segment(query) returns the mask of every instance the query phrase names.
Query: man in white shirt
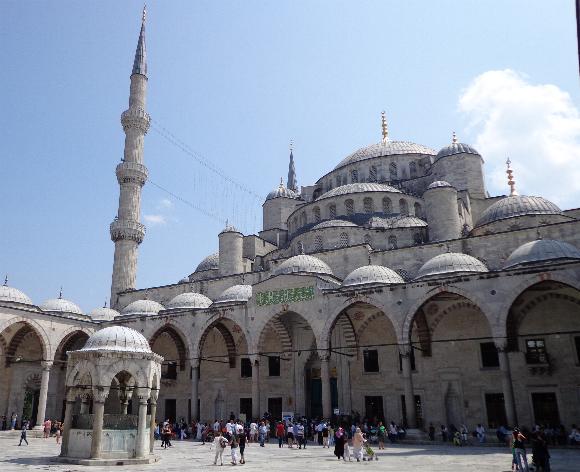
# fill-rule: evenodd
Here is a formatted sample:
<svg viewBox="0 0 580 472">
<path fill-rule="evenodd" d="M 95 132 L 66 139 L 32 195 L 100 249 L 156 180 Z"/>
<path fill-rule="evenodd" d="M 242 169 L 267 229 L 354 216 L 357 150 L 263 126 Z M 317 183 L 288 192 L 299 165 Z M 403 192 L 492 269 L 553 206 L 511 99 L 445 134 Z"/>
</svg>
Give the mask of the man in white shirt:
<svg viewBox="0 0 580 472">
<path fill-rule="evenodd" d="M 220 461 L 220 465 L 224 466 L 223 465 L 223 453 L 228 443 L 227 439 L 222 436 L 221 432 L 217 432 L 213 445 L 215 449 L 214 465 L 218 465 L 217 464 L 218 457 Z"/>
<path fill-rule="evenodd" d="M 214 433 L 216 433 L 220 431 L 220 422 L 217 420 L 216 420 L 213 426 Z"/>
<path fill-rule="evenodd" d="M 250 425 L 250 440 L 253 442 L 257 442 L 258 431 L 258 427 L 257 423 L 253 421 Z"/>
<path fill-rule="evenodd" d="M 476 427 L 476 432 L 479 442 L 481 443 L 485 442 L 485 432 L 486 434 L 485 428 L 481 425 L 483 424 L 478 424 L 477 429 Z"/>
</svg>

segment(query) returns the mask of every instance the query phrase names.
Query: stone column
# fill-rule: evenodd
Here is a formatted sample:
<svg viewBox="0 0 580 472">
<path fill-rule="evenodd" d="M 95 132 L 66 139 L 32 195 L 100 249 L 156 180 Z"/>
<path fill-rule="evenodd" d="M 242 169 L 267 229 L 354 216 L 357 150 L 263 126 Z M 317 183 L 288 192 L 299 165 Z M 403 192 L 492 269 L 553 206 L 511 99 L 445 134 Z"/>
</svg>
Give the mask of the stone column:
<svg viewBox="0 0 580 472">
<path fill-rule="evenodd" d="M 120 412 L 121 414 L 126 415 L 128 410 L 129 397 L 130 397 L 128 392 L 126 388 L 122 386 L 119 390 Z"/>
<path fill-rule="evenodd" d="M 87 414 L 89 413 L 89 409 L 90 401 L 91 399 L 89 395 L 82 395 L 81 397 L 80 414 Z"/>
<path fill-rule="evenodd" d="M 256 358 L 252 360 L 252 415 L 254 420 L 259 420 L 261 416 L 260 403 L 260 377 L 259 360 Z"/>
<path fill-rule="evenodd" d="M 153 452 L 155 439 L 154 435 L 155 429 L 157 401 L 158 397 L 158 391 L 152 389 L 150 397 L 150 432 L 149 447 L 149 451 L 152 455 Z"/>
<path fill-rule="evenodd" d="M 39 399 L 38 404 L 38 411 L 36 421 L 35 429 L 39 430 L 43 429 L 43 424 L 45 420 L 46 409 L 50 371 L 52 367 L 53 363 L 52 361 L 41 361 L 42 373 L 40 391 Z"/>
<path fill-rule="evenodd" d="M 95 388 L 93 395 L 93 422 L 91 446 L 91 459 L 99 459 L 101 455 L 102 436 L 104 417 L 104 407 L 108 392 L 100 389 L 101 388 Z"/>
<path fill-rule="evenodd" d="M 412 351 L 412 346 L 408 345 L 400 346 L 400 350 L 404 388 L 404 393 L 407 418 L 407 428 L 413 429 L 416 428 L 416 419 L 415 398 L 412 377 L 411 355 Z"/>
<path fill-rule="evenodd" d="M 138 423 L 136 443 L 136 458 L 143 458 L 150 449 L 146 444 L 147 440 L 151 438 L 146 434 L 147 422 L 147 406 L 150 393 L 150 389 L 146 388 L 139 388 L 137 393 L 138 395 L 139 406 Z"/>
<path fill-rule="evenodd" d="M 330 419 L 332 415 L 331 393 L 330 376 L 329 358 L 324 356 L 321 360 L 321 373 L 322 401 L 323 419 Z"/>
<path fill-rule="evenodd" d="M 198 421 L 200 413 L 198 409 L 198 402 L 199 394 L 198 390 L 199 384 L 199 365 L 197 361 L 194 361 L 192 364 L 191 393 L 191 412 L 192 420 Z"/>
<path fill-rule="evenodd" d="M 65 457 L 68 455 L 68 447 L 69 443 L 72 424 L 73 412 L 74 407 L 76 399 L 76 391 L 70 388 L 66 395 L 66 400 L 65 415 L 63 425 L 62 441 L 61 450 L 60 456 Z"/>
<path fill-rule="evenodd" d="M 507 348 L 503 343 L 496 343 L 496 347 L 498 351 L 498 355 L 501 373 L 502 373 L 502 387 L 507 420 L 509 426 L 513 427 L 517 425 L 517 417 L 515 403 L 515 398 L 513 388 L 510 365 Z"/>
</svg>

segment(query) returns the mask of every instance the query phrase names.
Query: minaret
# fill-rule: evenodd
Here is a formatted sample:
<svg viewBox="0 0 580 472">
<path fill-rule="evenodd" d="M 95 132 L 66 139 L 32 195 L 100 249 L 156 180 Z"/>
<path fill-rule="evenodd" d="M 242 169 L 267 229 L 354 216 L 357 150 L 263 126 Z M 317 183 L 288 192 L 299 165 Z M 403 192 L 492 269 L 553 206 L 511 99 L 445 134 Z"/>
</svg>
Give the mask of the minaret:
<svg viewBox="0 0 580 472">
<path fill-rule="evenodd" d="M 116 174 L 120 187 L 119 205 L 117 215 L 110 226 L 111 239 L 115 244 L 110 306 L 116 309 L 118 302 L 118 292 L 136 287 L 136 277 L 138 246 L 143 240 L 145 233 L 145 227 L 140 221 L 141 191 L 147 179 L 148 173 L 147 169 L 143 164 L 143 142 L 150 125 L 150 118 L 146 111 L 147 72 L 145 38 L 145 25 L 146 11 L 144 7 L 141 27 L 130 82 L 129 108 L 121 114 L 121 122 L 126 135 L 122 162 L 116 168 Z"/>
<path fill-rule="evenodd" d="M 293 144 L 291 140 L 290 145 L 290 158 L 288 176 L 287 184 L 287 188 L 297 193 L 298 188 L 296 176 L 295 169 L 293 154 Z"/>
</svg>

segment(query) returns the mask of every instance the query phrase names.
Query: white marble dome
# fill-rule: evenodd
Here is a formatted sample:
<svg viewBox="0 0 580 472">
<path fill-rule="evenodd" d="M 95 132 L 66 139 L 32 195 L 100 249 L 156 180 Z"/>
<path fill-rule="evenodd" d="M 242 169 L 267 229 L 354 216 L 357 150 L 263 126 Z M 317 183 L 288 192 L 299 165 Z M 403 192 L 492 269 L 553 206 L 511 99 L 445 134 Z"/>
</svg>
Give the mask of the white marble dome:
<svg viewBox="0 0 580 472">
<path fill-rule="evenodd" d="M 166 305 L 166 309 L 183 309 L 187 308 L 192 309 L 201 309 L 206 308 L 210 306 L 212 302 L 209 298 L 202 294 L 194 292 L 188 292 L 177 295 Z"/>
<path fill-rule="evenodd" d="M 316 257 L 302 254 L 290 258 L 281 263 L 274 271 L 274 275 L 297 273 L 308 273 L 332 275 L 334 274 L 327 264 Z"/>
<path fill-rule="evenodd" d="M 252 296 L 252 285 L 235 285 L 224 290 L 215 300 L 214 303 L 219 304 L 219 303 L 240 302 L 247 302 Z"/>
<path fill-rule="evenodd" d="M 199 272 L 207 270 L 219 269 L 219 251 L 208 256 L 201 261 L 195 270 L 195 272 Z"/>
<path fill-rule="evenodd" d="M 346 165 L 349 164 L 377 157 L 396 155 L 433 155 L 437 154 L 434 150 L 425 146 L 411 142 L 405 141 L 388 140 L 385 142 L 382 141 L 359 149 L 342 160 L 334 169 L 337 169 Z"/>
<path fill-rule="evenodd" d="M 300 197 L 299 193 L 292 191 L 294 190 L 289 189 L 281 182 L 279 186 L 268 194 L 266 198 L 266 201 L 272 200 L 278 198 L 285 198 L 296 199 Z"/>
<path fill-rule="evenodd" d="M 467 274 L 484 272 L 488 272 L 488 268 L 480 261 L 474 257 L 463 253 L 453 253 L 449 252 L 434 257 L 426 262 L 419 270 L 415 280 L 431 277 L 442 276 L 457 274 Z"/>
<path fill-rule="evenodd" d="M 366 182 L 346 184 L 330 190 L 320 196 L 317 200 L 321 200 L 327 198 L 366 192 L 377 192 L 402 193 L 399 189 L 386 184 Z"/>
<path fill-rule="evenodd" d="M 480 156 L 479 152 L 472 146 L 468 144 L 456 142 L 454 142 L 449 145 L 442 148 L 437 154 L 435 160 L 441 159 L 441 158 L 453 155 L 460 154 L 470 154 Z"/>
<path fill-rule="evenodd" d="M 514 268 L 531 264 L 557 261 L 576 260 L 580 260 L 580 250 L 571 244 L 562 241 L 554 240 L 544 240 L 542 239 L 529 242 L 522 245 L 515 250 L 511 254 L 504 264 L 503 269 Z"/>
<path fill-rule="evenodd" d="M 7 302 L 24 304 L 31 305 L 33 304 L 32 300 L 24 293 L 18 289 L 5 285 L 0 286 L 0 302 Z"/>
<path fill-rule="evenodd" d="M 397 284 L 404 283 L 403 278 L 393 270 L 384 266 L 374 265 L 367 265 L 356 269 L 346 276 L 343 282 L 343 287 L 349 287 L 367 284 Z"/>
<path fill-rule="evenodd" d="M 79 306 L 71 301 L 61 298 L 47 300 L 40 305 L 41 310 L 48 312 L 59 313 L 66 313 L 79 315 L 83 315 L 83 313 Z"/>
<path fill-rule="evenodd" d="M 92 310 L 89 314 L 92 319 L 96 321 L 112 321 L 115 317 L 121 314 L 117 311 L 108 307 L 99 307 Z"/>
<path fill-rule="evenodd" d="M 121 312 L 121 316 L 138 315 L 156 315 L 160 311 L 164 309 L 163 305 L 153 300 L 142 299 L 144 300 L 137 300 L 131 303 L 124 308 Z"/>
<path fill-rule="evenodd" d="M 563 213 L 557 205 L 542 197 L 516 195 L 503 198 L 490 205 L 481 215 L 475 226 L 478 227 L 497 221 L 515 217 L 530 215 L 562 215 Z"/>
<path fill-rule="evenodd" d="M 99 330 L 89 337 L 81 351 L 108 351 L 135 352 L 152 353 L 151 349 L 147 340 L 142 334 L 135 330 L 124 326 L 111 326 Z"/>
<path fill-rule="evenodd" d="M 358 225 L 352 222 L 344 220 L 334 219 L 333 220 L 329 220 L 321 222 L 312 227 L 312 230 L 317 230 L 326 228 L 337 227 L 357 227 Z"/>
<path fill-rule="evenodd" d="M 427 190 L 438 188 L 453 188 L 453 186 L 449 183 L 445 181 L 434 181 L 436 182 L 432 182 L 427 188 Z"/>
</svg>

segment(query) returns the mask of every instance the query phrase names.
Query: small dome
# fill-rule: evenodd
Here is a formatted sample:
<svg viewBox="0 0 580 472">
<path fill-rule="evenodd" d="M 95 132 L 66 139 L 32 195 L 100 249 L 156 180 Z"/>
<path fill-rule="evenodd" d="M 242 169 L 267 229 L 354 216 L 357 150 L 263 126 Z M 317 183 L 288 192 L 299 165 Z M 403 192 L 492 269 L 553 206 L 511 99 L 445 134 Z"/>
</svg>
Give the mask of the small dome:
<svg viewBox="0 0 580 472">
<path fill-rule="evenodd" d="M 503 198 L 490 205 L 482 214 L 474 227 L 479 227 L 493 222 L 514 217 L 530 215 L 562 215 L 562 211 L 553 203 L 542 197 L 516 195 Z"/>
<path fill-rule="evenodd" d="M 531 264 L 546 262 L 574 260 L 580 260 L 580 251 L 574 246 L 566 242 L 555 240 L 536 240 L 524 244 L 514 250 L 505 263 L 503 267 L 505 269 L 514 268 Z"/>
<path fill-rule="evenodd" d="M 96 321 L 112 321 L 115 317 L 120 315 L 120 313 L 113 309 L 106 307 L 100 307 L 92 310 L 89 314 L 92 319 Z"/>
<path fill-rule="evenodd" d="M 266 200 L 267 201 L 277 198 L 285 198 L 296 199 L 300 197 L 300 195 L 292 190 L 285 187 L 282 181 L 277 188 L 273 190 L 267 195 Z"/>
<path fill-rule="evenodd" d="M 187 277 L 185 277 L 181 279 L 180 279 L 178 283 L 181 284 L 187 283 L 191 280 L 188 279 L 190 278 L 186 276 Z"/>
<path fill-rule="evenodd" d="M 427 187 L 427 190 L 438 188 L 445 188 L 447 187 L 454 188 L 451 184 L 445 181 L 436 181 L 432 183 Z"/>
<path fill-rule="evenodd" d="M 434 150 L 422 145 L 406 141 L 396 141 L 388 140 L 385 142 L 381 142 L 364 147 L 359 149 L 342 160 L 334 169 L 337 169 L 346 165 L 349 164 L 377 157 L 397 155 L 419 154 L 420 155 L 434 155 L 436 154 Z"/>
<path fill-rule="evenodd" d="M 419 270 L 415 280 L 417 280 L 429 277 L 442 276 L 456 274 L 464 274 L 484 272 L 488 272 L 487 267 L 479 260 L 469 255 L 461 253 L 445 253 L 434 257 L 426 262 Z"/>
<path fill-rule="evenodd" d="M 315 230 L 316 230 L 333 227 L 355 227 L 359 226 L 354 223 L 349 221 L 341 220 L 333 219 L 335 220 L 328 220 L 317 224 L 310 229 Z"/>
<path fill-rule="evenodd" d="M 200 271 L 219 269 L 219 251 L 208 256 L 200 262 L 195 271 L 196 272 L 202 272 Z"/>
<path fill-rule="evenodd" d="M 15 288 L 7 286 L 6 283 L 0 287 L 0 302 L 7 302 L 24 304 L 31 305 L 33 304 L 32 300 L 25 294 L 21 291 Z"/>
<path fill-rule="evenodd" d="M 40 305 L 41 310 L 48 312 L 61 313 L 67 313 L 79 315 L 83 315 L 82 310 L 74 303 L 68 300 L 61 298 L 55 299 L 50 299 L 46 301 Z"/>
<path fill-rule="evenodd" d="M 124 308 L 121 312 L 121 316 L 138 315 L 156 315 L 160 311 L 164 309 L 163 305 L 153 300 L 142 299 L 144 300 L 137 300 L 131 303 Z"/>
<path fill-rule="evenodd" d="M 479 152 L 474 148 L 470 145 L 458 142 L 454 142 L 449 145 L 442 148 L 437 154 L 435 159 L 436 161 L 441 158 L 453 155 L 460 154 L 470 154 L 480 156 Z"/>
<path fill-rule="evenodd" d="M 427 227 L 427 223 L 420 218 L 413 216 L 407 216 L 383 217 L 375 216 L 370 218 L 367 222 L 365 226 L 372 228 L 382 228 L 391 229 L 402 228 Z"/>
<path fill-rule="evenodd" d="M 187 292 L 178 295 L 171 300 L 166 306 L 167 309 L 182 309 L 180 308 L 199 309 L 206 308 L 210 306 L 212 302 L 209 298 L 202 294 L 194 292 Z"/>
<path fill-rule="evenodd" d="M 375 265 L 368 265 L 356 269 L 349 274 L 343 281 L 343 287 L 349 287 L 358 285 L 375 284 L 396 284 L 405 283 L 401 276 L 391 269 L 383 266 Z"/>
<path fill-rule="evenodd" d="M 252 296 L 252 285 L 235 285 L 228 288 L 221 293 L 216 299 L 214 303 L 241 302 L 247 302 Z"/>
<path fill-rule="evenodd" d="M 402 193 L 401 191 L 389 185 L 376 183 L 352 183 L 337 187 L 321 195 L 317 200 L 344 195 L 367 192 L 379 192 Z"/>
<path fill-rule="evenodd" d="M 135 330 L 124 326 L 111 326 L 99 330 L 89 337 L 81 351 L 97 351 L 101 350 L 110 351 L 138 352 L 151 353 L 151 349 L 147 340 L 142 334 Z"/>
<path fill-rule="evenodd" d="M 332 271 L 326 263 L 316 257 L 300 254 L 290 258 L 281 263 L 274 271 L 274 275 L 297 273 L 309 273 L 333 275 Z"/>
</svg>

